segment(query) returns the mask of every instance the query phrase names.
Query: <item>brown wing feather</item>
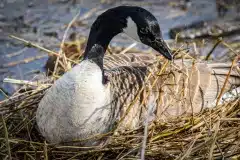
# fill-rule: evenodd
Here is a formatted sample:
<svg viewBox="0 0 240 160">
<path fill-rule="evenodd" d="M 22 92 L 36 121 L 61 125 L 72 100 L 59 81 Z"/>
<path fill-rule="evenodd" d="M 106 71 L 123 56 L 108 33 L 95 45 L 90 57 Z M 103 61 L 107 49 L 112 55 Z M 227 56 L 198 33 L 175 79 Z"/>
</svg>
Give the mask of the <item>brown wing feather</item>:
<svg viewBox="0 0 240 160">
<path fill-rule="evenodd" d="M 116 68 L 120 66 L 128 66 L 139 67 L 143 67 L 145 66 L 153 63 L 156 62 L 157 58 L 158 57 L 154 54 L 138 53 L 127 53 L 123 54 L 118 54 L 106 55 L 104 58 L 104 68 L 107 69 Z"/>
<path fill-rule="evenodd" d="M 218 63 L 209 63 L 209 64 L 201 62 L 193 64 L 191 60 L 176 60 L 173 64 L 177 67 L 170 67 L 161 75 L 156 75 L 157 68 L 161 68 L 161 64 L 157 67 L 157 62 L 156 64 L 157 57 L 154 55 L 143 53 L 145 54 L 131 54 L 127 54 L 109 55 L 104 58 L 105 67 L 108 71 L 106 73 L 110 80 L 113 97 L 113 102 L 115 107 L 115 116 L 119 119 L 125 115 L 128 107 L 138 94 L 138 91 L 144 86 L 143 92 L 141 93 L 122 123 L 124 127 L 131 129 L 137 127 L 145 117 L 147 112 L 147 107 L 152 105 L 156 107 L 155 115 L 161 119 L 166 119 L 172 116 L 178 116 L 187 113 L 199 113 L 202 109 L 204 107 L 213 102 L 219 94 L 232 64 Z M 226 87 L 226 91 L 232 88 L 240 85 L 240 80 L 239 73 L 235 67 L 231 73 Z M 150 72 L 154 73 L 148 82 L 143 81 Z M 154 88 L 150 87 L 153 82 L 157 77 L 158 79 Z M 141 102 L 147 100 L 143 103 Z"/>
</svg>

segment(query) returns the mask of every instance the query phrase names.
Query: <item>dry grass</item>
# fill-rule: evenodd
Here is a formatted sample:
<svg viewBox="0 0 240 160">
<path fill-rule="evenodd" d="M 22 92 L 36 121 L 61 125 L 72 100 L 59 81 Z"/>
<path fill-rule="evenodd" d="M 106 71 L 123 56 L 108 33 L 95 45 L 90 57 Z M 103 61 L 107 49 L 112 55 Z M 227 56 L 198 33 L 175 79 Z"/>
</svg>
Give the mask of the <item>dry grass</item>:
<svg viewBox="0 0 240 160">
<path fill-rule="evenodd" d="M 1 159 L 86 159 L 139 159 L 141 152 L 143 137 L 144 133 L 147 133 L 145 152 L 145 159 L 218 159 L 225 158 L 240 159 L 240 105 L 239 98 L 225 104 L 216 107 L 210 110 L 205 110 L 202 114 L 186 117 L 180 117 L 173 119 L 166 123 L 157 120 L 148 124 L 147 131 L 144 132 L 144 126 L 132 131 L 128 131 L 120 134 L 114 134 L 111 132 L 103 135 L 99 135 L 89 138 L 100 139 L 108 138 L 108 143 L 103 146 L 89 147 L 72 146 L 65 144 L 48 144 L 39 133 L 36 126 L 35 117 L 35 112 L 38 104 L 50 84 L 38 84 L 34 89 L 23 93 L 17 93 L 0 103 L 1 122 L 0 123 L 0 155 Z M 66 58 L 67 62 L 74 65 L 80 55 L 71 55 Z M 45 49 L 49 53 L 59 57 L 59 63 L 63 62 L 61 56 L 58 54 Z M 111 52 L 125 52 L 126 50 L 120 50 L 116 48 L 111 48 Z M 63 69 L 59 66 L 55 73 L 61 74 Z M 183 55 L 191 58 L 187 53 L 177 50 L 177 52 L 183 52 Z M 26 42 L 29 46 L 34 46 L 34 43 Z M 131 51 L 131 46 L 126 51 Z M 83 140 L 77 140 L 74 142 L 85 141 Z M 26 85 L 29 83 L 21 82 Z M 71 45 L 65 45 L 71 48 Z M 158 74 L 162 74 L 160 70 Z M 65 51 L 69 50 L 65 48 Z"/>
<path fill-rule="evenodd" d="M 210 110 L 206 110 L 200 114 L 180 117 L 164 122 L 156 120 L 135 130 L 114 134 L 114 130 L 103 135 L 97 135 L 93 137 L 89 137 L 89 139 L 109 139 L 105 145 L 92 147 L 82 147 L 77 145 L 59 144 L 48 144 L 38 131 L 35 120 L 35 113 L 38 105 L 46 90 L 50 87 L 53 82 L 49 81 L 43 83 L 39 83 L 27 81 L 21 81 L 10 79 L 4 79 L 9 83 L 17 83 L 29 87 L 34 85 L 34 88 L 23 93 L 18 91 L 12 96 L 0 102 L 0 112 L 1 116 L 0 127 L 0 159 L 28 159 L 32 160 L 37 159 L 98 159 L 139 159 L 145 150 L 144 154 L 145 159 L 217 159 L 227 158 L 240 159 L 240 103 L 239 98 L 225 104 L 220 105 Z M 65 42 L 67 32 L 76 19 L 78 13 L 73 20 L 69 23 L 63 38 L 59 53 L 57 53 L 25 40 L 18 37 L 12 36 L 11 37 L 21 41 L 28 47 L 35 47 L 47 53 L 50 57 L 46 67 L 50 71 L 53 78 L 50 80 L 55 80 L 72 66 L 78 63 L 85 44 L 85 40 L 72 42 Z M 133 48 L 136 44 L 135 43 L 124 49 L 113 47 L 108 49 L 107 54 L 131 52 L 137 52 Z M 189 58 L 195 60 L 181 47 L 176 49 L 174 55 L 179 58 Z M 220 42 L 236 55 L 238 55 L 231 46 L 221 40 L 217 42 L 213 48 L 209 53 L 206 59 L 210 57 L 213 51 Z M 82 16 L 79 20 L 84 20 L 96 11 L 96 7 Z M 172 64 L 166 62 L 157 74 L 162 74 L 167 66 Z M 68 143 L 73 144 L 81 141 L 85 141 L 88 139 L 83 139 Z M 135 102 L 133 101 L 129 106 L 126 113 L 129 111 Z M 153 75 L 149 74 L 146 78 L 146 81 Z M 139 90 L 139 95 L 145 89 L 143 88 Z M 156 84 L 157 78 L 153 82 L 152 87 Z M 125 117 L 123 116 L 119 123 Z"/>
<path fill-rule="evenodd" d="M 35 118 L 35 113 L 38 103 L 42 97 L 46 88 L 25 93 L 5 101 L 1 103 L 0 113 L 2 112 L 2 119 L 0 125 L 1 133 L 0 137 L 1 149 L 0 155 L 2 158 L 7 157 L 11 157 L 14 159 L 23 159 L 24 157 L 30 159 L 47 159 L 46 157 L 53 159 L 97 159 L 101 157 L 105 159 L 112 159 L 116 157 L 123 158 L 138 159 L 143 137 L 143 127 L 133 131 L 129 131 L 119 135 L 112 135 L 112 133 L 104 135 L 99 135 L 93 138 L 97 139 L 107 137 L 111 139 L 106 146 L 102 147 L 84 148 L 85 147 L 47 144 L 38 132 L 36 127 Z M 163 158 L 172 159 L 197 158 L 201 159 L 209 157 L 209 159 L 236 157 L 240 156 L 240 132 L 240 117 L 239 99 L 238 99 L 227 104 L 219 106 L 210 111 L 206 110 L 203 114 L 195 115 L 193 119 L 190 117 L 180 117 L 167 123 L 155 121 L 148 125 L 148 134 L 145 155 L 147 159 L 156 159 Z"/>
</svg>

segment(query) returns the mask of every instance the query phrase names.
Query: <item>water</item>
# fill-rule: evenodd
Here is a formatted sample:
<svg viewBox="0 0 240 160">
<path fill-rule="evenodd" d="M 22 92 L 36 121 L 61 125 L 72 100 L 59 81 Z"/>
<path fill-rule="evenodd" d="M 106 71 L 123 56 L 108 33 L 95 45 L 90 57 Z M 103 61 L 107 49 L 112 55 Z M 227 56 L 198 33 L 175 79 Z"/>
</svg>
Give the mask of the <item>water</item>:
<svg viewBox="0 0 240 160">
<path fill-rule="evenodd" d="M 216 5 L 215 0 L 204 1 L 192 0 L 190 8 L 186 11 L 182 10 L 181 7 L 173 7 L 169 4 L 173 4 L 180 1 L 159 0 L 145 1 L 114 1 L 114 3 L 108 4 L 100 4 L 100 0 L 93 0 L 89 1 L 85 0 L 54 0 L 50 1 L 44 0 L 5 0 L 0 2 L 0 81 L 0 88 L 10 95 L 19 87 L 14 85 L 5 83 L 1 83 L 5 77 L 9 77 L 19 79 L 31 80 L 36 74 L 32 74 L 31 71 L 42 72 L 44 71 L 44 66 L 48 56 L 45 56 L 29 63 L 23 63 L 7 67 L 3 67 L 12 62 L 19 61 L 27 58 L 39 56 L 46 54 L 34 48 L 27 48 L 20 42 L 8 37 L 11 34 L 16 35 L 32 42 L 37 43 L 42 46 L 55 51 L 58 51 L 66 26 L 79 11 L 80 9 L 82 15 L 90 9 L 100 5 L 99 12 L 97 11 L 88 19 L 84 21 L 88 26 L 79 26 L 71 28 L 69 32 L 69 36 L 73 32 L 77 32 L 84 36 L 88 35 L 90 26 L 93 21 L 100 12 L 107 8 L 123 4 L 133 4 L 144 7 L 153 13 L 157 18 L 161 26 L 164 39 L 169 39 L 168 33 L 170 28 L 181 25 L 187 25 L 200 20 L 205 20 L 216 19 L 217 17 Z M 112 40 L 112 45 L 128 45 L 132 43 L 132 40 L 122 34 Z M 0 99 L 4 98 L 3 94 L 0 94 Z"/>
</svg>

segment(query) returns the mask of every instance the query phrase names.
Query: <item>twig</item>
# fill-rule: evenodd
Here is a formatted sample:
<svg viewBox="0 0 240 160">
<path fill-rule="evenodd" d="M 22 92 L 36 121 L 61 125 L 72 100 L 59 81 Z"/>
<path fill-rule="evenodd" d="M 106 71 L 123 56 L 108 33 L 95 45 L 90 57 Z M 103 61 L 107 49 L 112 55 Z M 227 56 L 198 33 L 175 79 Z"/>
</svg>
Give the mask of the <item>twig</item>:
<svg viewBox="0 0 240 160">
<path fill-rule="evenodd" d="M 180 160 L 183 160 L 190 155 L 194 145 L 198 139 L 202 136 L 202 132 L 206 129 L 204 128 L 200 130 L 202 131 L 197 135 L 196 136 L 189 147 L 185 153 L 181 158 Z"/>
<path fill-rule="evenodd" d="M 7 58 L 11 58 L 11 57 L 20 55 L 22 53 L 27 50 L 27 47 L 22 48 L 21 50 L 11 53 L 10 53 L 6 55 Z"/>
<path fill-rule="evenodd" d="M 8 99 L 9 98 L 7 94 L 7 92 L 6 92 L 1 88 L 0 87 L 0 91 L 4 96 L 4 97 Z"/>
<path fill-rule="evenodd" d="M 119 158 L 117 159 L 120 160 L 124 159 L 124 157 L 125 157 L 131 153 L 136 151 L 139 147 L 140 146 L 136 146 L 136 147 L 132 149 Z"/>
<path fill-rule="evenodd" d="M 220 100 L 223 94 L 227 83 L 230 76 L 230 74 L 233 68 L 234 64 L 237 59 L 238 58 L 234 58 L 234 60 L 233 60 L 230 68 L 227 76 L 224 82 L 223 87 L 222 87 L 219 95 L 217 99 L 216 106 L 218 106 Z"/>
<path fill-rule="evenodd" d="M 222 38 L 218 38 L 217 42 L 215 43 L 213 47 L 207 55 L 205 59 L 207 61 L 208 61 L 213 52 L 216 48 L 222 41 Z"/>
<path fill-rule="evenodd" d="M 32 159 L 30 160 L 35 160 L 35 158 L 29 154 L 27 153 L 26 152 L 26 156 L 28 156 L 28 158 Z"/>
<path fill-rule="evenodd" d="M 21 60 L 13 62 L 7 63 L 8 64 L 4 64 L 1 66 L 6 68 L 9 67 L 13 67 L 20 64 L 24 64 L 37 60 L 47 57 L 47 55 L 38 55 L 40 56 L 31 57 Z"/>
<path fill-rule="evenodd" d="M 61 56 L 59 54 L 48 49 L 42 47 L 36 44 L 32 43 L 29 41 L 23 39 L 19 37 L 12 35 L 10 35 L 11 38 L 16 39 L 20 41 L 24 42 L 27 47 L 34 47 L 46 52 L 52 55 Z"/>
<path fill-rule="evenodd" d="M 190 103 L 191 110 L 192 122 L 194 122 L 194 112 L 193 108 L 194 108 L 193 104 L 193 100 L 194 98 L 191 94 L 191 88 L 192 90 L 191 85 L 192 78 L 194 75 L 193 71 L 194 73 L 194 67 L 196 67 L 195 62 L 195 60 L 193 60 L 192 63 L 191 72 L 189 76 L 187 84 L 188 86 L 188 91 Z"/>
<path fill-rule="evenodd" d="M 237 56 L 239 55 L 239 53 L 233 50 L 231 46 L 225 42 L 224 41 L 220 42 L 226 47 Z"/>
<path fill-rule="evenodd" d="M 186 56 L 191 59 L 194 60 L 195 60 L 197 59 L 193 57 L 188 54 L 190 53 L 184 52 L 183 53 L 182 59 L 183 58 Z M 174 56 L 177 54 L 184 45 L 183 45 L 179 48 L 177 48 L 179 49 L 175 51 Z"/>
<path fill-rule="evenodd" d="M 216 142 L 217 133 L 219 132 L 220 122 L 220 121 L 219 119 L 215 125 L 216 125 L 215 128 L 216 126 L 215 131 L 213 137 L 213 139 L 210 150 L 209 157 L 208 159 L 211 160 L 213 159 L 213 153 Z"/>
<path fill-rule="evenodd" d="M 81 16 L 79 19 L 81 21 L 85 20 L 91 16 L 95 13 L 96 13 L 96 11 L 101 7 L 99 6 L 94 8 L 93 8 Z"/>
<path fill-rule="evenodd" d="M 39 49 L 51 55 L 58 56 L 56 57 L 60 57 L 63 55 L 60 55 L 57 53 L 45 48 L 38 45 L 30 42 L 30 41 L 25 40 L 16 36 L 10 35 L 11 38 L 21 41 L 28 47 L 34 47 Z M 67 58 L 67 60 L 76 64 L 78 64 L 78 63 L 72 60 Z"/>
<path fill-rule="evenodd" d="M 137 45 L 137 43 L 135 42 L 133 43 L 129 46 L 120 52 L 119 54 L 124 54 L 125 53 Z"/>
<path fill-rule="evenodd" d="M 52 85 L 50 84 L 42 84 L 38 82 L 33 82 L 25 80 L 20 80 L 8 78 L 6 78 L 2 81 L 5 83 L 19 84 L 24 85 L 29 85 L 37 87 L 40 85 L 46 86 L 45 85 L 47 86 L 45 87 Z"/>
<path fill-rule="evenodd" d="M 180 33 L 177 33 L 175 37 L 175 44 L 179 43 L 178 42 L 179 37 Z"/>
<path fill-rule="evenodd" d="M 196 42 L 193 42 L 193 46 L 194 50 L 196 56 L 200 56 L 198 55 L 200 54 L 197 48 Z"/>
<path fill-rule="evenodd" d="M 60 47 L 60 49 L 58 53 L 60 54 L 58 55 L 62 55 L 63 59 L 63 65 L 64 63 L 63 67 L 66 72 L 68 69 L 68 64 L 66 59 L 65 52 L 63 55 L 63 50 L 62 50 L 64 46 L 64 45 L 67 35 L 68 32 L 73 23 L 75 22 L 77 18 L 80 14 L 81 11 L 79 11 L 70 22 L 68 25 L 68 26 L 65 31 L 63 37 Z M 53 72 L 53 75 L 55 75 L 59 61 L 59 57 L 57 57 Z"/>
<path fill-rule="evenodd" d="M 240 121 L 240 118 L 221 118 L 220 121 Z"/>
<path fill-rule="evenodd" d="M 7 140 L 11 143 L 15 143 L 16 144 L 21 142 L 24 143 L 28 143 L 26 144 L 32 143 L 36 145 L 41 145 L 39 146 L 45 145 L 43 143 L 39 142 L 30 141 L 19 139 L 9 139 Z M 0 136 L 0 140 L 5 140 L 5 138 L 1 138 Z M 35 152 L 35 151 L 34 150 L 34 152 Z"/>
<path fill-rule="evenodd" d="M 7 102 L 11 102 L 10 104 L 17 103 L 20 99 L 21 101 L 21 97 L 27 98 L 31 99 L 29 98 L 32 98 L 32 96 L 36 96 L 37 94 L 41 93 L 47 89 L 49 88 L 47 87 L 42 89 L 41 90 L 37 89 L 33 92 L 34 91 L 27 91 L 23 93 L 17 94 L 14 93 L 11 97 L 8 97 L 10 98 L 2 101 L 0 101 L 1 108 L 2 107 L 7 107 L 5 106 L 9 104 Z M 25 96 L 23 95 L 28 95 L 28 96 L 23 97 Z M 31 95 L 29 95 L 27 94 L 31 93 Z"/>
<path fill-rule="evenodd" d="M 7 127 L 3 116 L 1 113 L 1 119 L 3 124 L 5 135 L 6 146 L 8 151 L 8 154 L 9 158 L 8 156 L 9 160 L 11 160 L 12 159 L 11 154 L 10 144 L 9 143 L 8 132 Z"/>
<path fill-rule="evenodd" d="M 164 131 L 158 134 L 151 138 L 150 143 L 151 141 L 151 143 L 155 141 L 156 143 L 158 139 L 173 135 L 179 133 L 192 127 L 193 125 L 191 124 L 195 124 L 199 122 L 201 120 L 197 119 L 194 123 L 191 121 L 187 123 L 182 127 L 177 129 L 178 130 L 168 131 Z"/>
</svg>

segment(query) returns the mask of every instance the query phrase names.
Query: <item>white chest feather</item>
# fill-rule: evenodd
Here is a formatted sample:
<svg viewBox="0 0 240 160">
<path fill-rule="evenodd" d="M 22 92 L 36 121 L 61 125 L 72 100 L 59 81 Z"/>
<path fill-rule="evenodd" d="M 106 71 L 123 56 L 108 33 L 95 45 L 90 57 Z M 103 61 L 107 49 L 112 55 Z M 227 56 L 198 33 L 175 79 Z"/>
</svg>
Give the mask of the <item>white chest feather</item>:
<svg viewBox="0 0 240 160">
<path fill-rule="evenodd" d="M 109 119 L 111 116 L 110 95 L 110 91 L 109 87 L 102 84 L 102 72 L 96 64 L 87 60 L 82 62 L 76 66 L 70 71 L 65 74 L 59 79 L 55 83 L 47 92 L 41 101 L 38 108 L 36 116 L 37 121 L 39 128 L 43 135 L 48 141 L 53 142 L 60 142 L 72 140 L 75 138 L 85 138 L 92 135 L 99 133 L 104 132 L 109 129 L 110 120 Z"/>
</svg>

